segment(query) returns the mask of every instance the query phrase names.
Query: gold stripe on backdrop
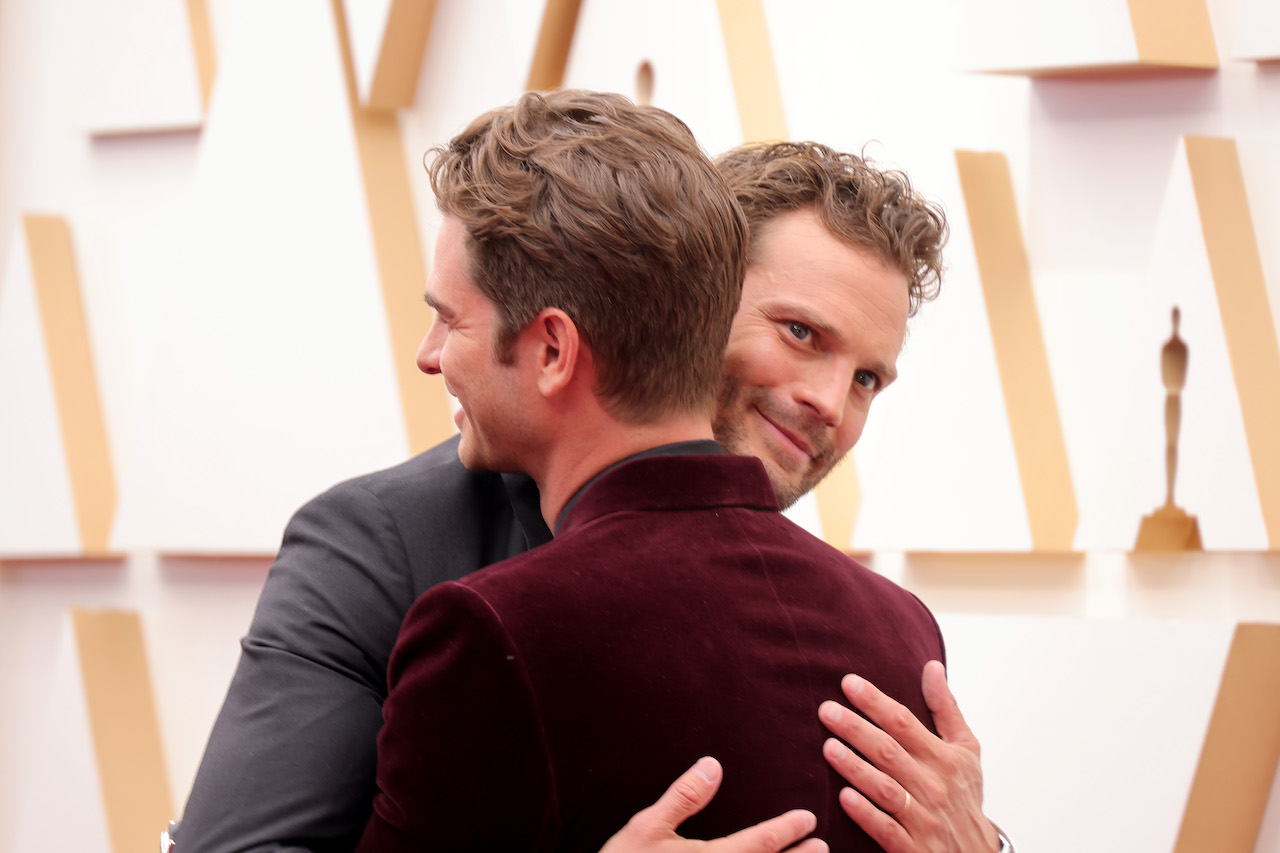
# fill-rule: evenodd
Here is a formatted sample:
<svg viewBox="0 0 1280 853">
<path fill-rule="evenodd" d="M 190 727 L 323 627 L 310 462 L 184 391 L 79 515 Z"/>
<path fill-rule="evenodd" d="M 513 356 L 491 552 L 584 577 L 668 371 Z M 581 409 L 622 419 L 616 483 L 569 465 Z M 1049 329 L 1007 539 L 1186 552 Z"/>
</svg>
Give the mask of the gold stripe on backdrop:
<svg viewBox="0 0 1280 853">
<path fill-rule="evenodd" d="M 117 491 L 69 226 L 60 216 L 24 215 L 23 222 L 33 280 L 50 368 L 82 549 L 87 556 L 107 556 L 108 546 L 117 504 Z"/>
<path fill-rule="evenodd" d="M 174 817 L 151 681 L 149 675 L 140 621 L 137 613 L 121 611 L 93 611 L 73 607 L 71 615 L 92 740 L 111 845 L 115 853 L 156 849 L 160 832 Z"/>
<path fill-rule="evenodd" d="M 1079 517 L 1063 434 L 1037 308 L 1007 159 L 1003 153 L 957 150 L 956 159 L 968 216 L 1031 532 L 1032 548 L 1038 551 L 1071 551 Z"/>
<path fill-rule="evenodd" d="M 718 0 L 719 15 L 738 108 L 743 138 L 747 142 L 787 139 L 786 120 L 762 0 Z"/>
<path fill-rule="evenodd" d="M 1280 549 L 1280 442 L 1277 438 L 1280 421 L 1280 352 L 1236 143 L 1233 139 L 1187 136 L 1184 140 L 1196 200 L 1241 409 L 1260 504 L 1271 550 Z"/>
<path fill-rule="evenodd" d="M 1239 624 L 1236 628 L 1175 847 L 1175 853 L 1254 853 L 1280 755 L 1280 625 Z"/>
<path fill-rule="evenodd" d="M 822 530 L 822 538 L 829 544 L 843 551 L 850 550 L 861 502 L 860 486 L 852 452 L 819 483 L 815 490 Z"/>
<path fill-rule="evenodd" d="M 207 0 L 186 0 L 189 24 L 192 40 L 197 73 L 200 87 L 203 113 L 207 117 L 217 68 L 215 45 Z"/>
<path fill-rule="evenodd" d="M 582 5 L 582 0 L 547 0 L 525 88 L 532 91 L 547 91 L 560 88 L 563 84 L 563 80 Z"/>
<path fill-rule="evenodd" d="M 437 0 L 394 0 L 389 11 L 366 106 L 371 109 L 391 110 L 413 106 Z"/>
<path fill-rule="evenodd" d="M 1218 59 L 1208 10 L 1205 0 L 1128 0 L 1128 7 L 1138 52 L 1139 64 L 1191 68 L 1214 69 L 1218 67 Z"/>
<path fill-rule="evenodd" d="M 360 105 L 342 0 L 331 0 L 345 76 L 375 252 L 410 451 L 416 454 L 453 435 L 454 429 L 447 393 L 440 377 L 426 377 L 416 368 L 415 353 L 430 321 L 430 313 L 422 301 L 426 280 L 426 267 L 414 207 L 398 119 L 395 112 L 367 109 Z"/>
</svg>

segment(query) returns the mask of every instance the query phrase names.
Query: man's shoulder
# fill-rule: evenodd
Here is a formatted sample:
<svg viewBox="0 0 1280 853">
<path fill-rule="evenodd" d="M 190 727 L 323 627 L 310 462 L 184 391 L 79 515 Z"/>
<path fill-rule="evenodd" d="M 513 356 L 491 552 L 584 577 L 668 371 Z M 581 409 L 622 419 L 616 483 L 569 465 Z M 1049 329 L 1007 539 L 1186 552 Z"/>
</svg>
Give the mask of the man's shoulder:
<svg viewBox="0 0 1280 853">
<path fill-rule="evenodd" d="M 448 496 L 461 491 L 489 488 L 502 489 L 501 475 L 492 472 L 467 470 L 457 455 L 459 437 L 456 435 L 442 443 L 393 466 L 347 479 L 333 486 L 325 493 L 365 493 L 384 500 L 396 500 L 409 497 L 419 500 L 433 496 Z"/>
<path fill-rule="evenodd" d="M 294 519 L 333 530 L 335 535 L 350 541 L 372 540 L 399 543 L 396 547 L 428 584 L 494 563 L 550 537 L 540 519 L 536 487 L 526 477 L 467 469 L 458 458 L 458 436 L 395 466 L 346 480 L 310 500 Z"/>
</svg>

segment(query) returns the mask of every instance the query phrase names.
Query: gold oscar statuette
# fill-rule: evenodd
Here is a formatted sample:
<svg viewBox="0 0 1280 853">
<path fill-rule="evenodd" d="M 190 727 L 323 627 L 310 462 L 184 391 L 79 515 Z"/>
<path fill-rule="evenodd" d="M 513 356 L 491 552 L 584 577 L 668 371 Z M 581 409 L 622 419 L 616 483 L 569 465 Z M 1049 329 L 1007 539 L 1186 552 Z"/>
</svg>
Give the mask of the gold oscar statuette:
<svg viewBox="0 0 1280 853">
<path fill-rule="evenodd" d="M 1185 385 L 1188 359 L 1188 348 L 1178 335 L 1180 315 L 1178 307 L 1173 307 L 1172 312 L 1173 333 L 1162 349 L 1162 375 L 1166 391 L 1165 414 L 1166 440 L 1165 456 L 1166 464 L 1166 497 L 1164 505 L 1142 519 L 1134 550 L 1201 550 L 1202 546 L 1196 518 L 1175 505 L 1174 498 L 1178 457 L 1178 443 L 1181 421 L 1181 394 Z"/>
</svg>

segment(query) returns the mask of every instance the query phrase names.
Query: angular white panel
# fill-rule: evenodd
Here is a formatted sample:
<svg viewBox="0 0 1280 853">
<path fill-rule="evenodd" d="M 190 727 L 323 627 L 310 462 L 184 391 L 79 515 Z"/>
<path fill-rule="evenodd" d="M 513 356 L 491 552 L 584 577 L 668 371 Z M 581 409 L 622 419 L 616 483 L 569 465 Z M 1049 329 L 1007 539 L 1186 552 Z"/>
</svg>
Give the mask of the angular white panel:
<svg viewBox="0 0 1280 853">
<path fill-rule="evenodd" d="M 969 0 L 957 34 L 955 60 L 958 68 L 968 71 L 1047 69 L 1130 63 L 1136 63 L 1140 58 L 1127 0 L 1080 0 L 1029 3 L 1024 0 Z"/>
<path fill-rule="evenodd" d="M 80 122 L 92 134 L 111 134 L 198 128 L 202 120 L 201 95 L 186 4 L 177 0 L 96 0 L 93 38 L 85 61 Z"/>
<path fill-rule="evenodd" d="M 1182 412 L 1175 503 L 1197 518 L 1206 549 L 1265 550 L 1268 544 L 1224 332 L 1184 145 L 1179 144 L 1156 234 L 1148 276 L 1129 323 L 1129 356 L 1119 368 L 1127 379 L 1126 400 L 1117 401 L 1115 424 L 1118 438 L 1112 469 L 1126 471 L 1128 476 L 1110 478 L 1115 523 L 1127 522 L 1136 533 L 1136 519 L 1163 504 L 1165 491 L 1164 389 L 1160 371 L 1160 350 L 1171 333 L 1170 312 L 1175 304 L 1181 311 L 1180 336 L 1188 347 L 1187 383 L 1182 393 Z"/>
<path fill-rule="evenodd" d="M 329 5 L 302 0 L 270 3 L 237 0 L 218 7 L 228 26 L 221 32 L 218 88 L 204 132 L 181 273 L 167 293 L 144 407 L 149 490 L 134 509 L 149 521 L 152 547 L 179 551 L 273 551 L 287 517 L 302 501 L 335 481 L 402 460 L 407 451 L 335 27 Z"/>
<path fill-rule="evenodd" d="M 1258 249 L 1274 324 L 1280 331 L 1280 131 L 1253 136 L 1237 137 L 1237 148 L 1249 203 L 1249 210 L 1257 237 Z"/>
<path fill-rule="evenodd" d="M 632 98 L 636 97 L 636 72 L 641 62 L 648 60 L 655 70 L 652 104 L 672 112 L 687 123 L 705 150 L 715 154 L 742 142 L 742 133 L 716 0 L 611 0 L 607 3 L 585 0 L 565 76 L 565 87 L 579 87 L 620 92 Z"/>
<path fill-rule="evenodd" d="M 39 555 L 79 553 L 80 540 L 58 413 L 24 231 L 20 225 L 14 229 L 7 268 L 0 284 L 0 555 Z"/>
<path fill-rule="evenodd" d="M 388 18 L 394 0 L 342 0 L 359 96 L 361 103 L 367 102 L 379 56 Z"/>
<path fill-rule="evenodd" d="M 545 4 L 544 0 L 471 0 L 465 3 L 438 2 L 434 12 L 413 108 L 398 111 L 406 166 L 414 198 L 423 249 L 429 260 L 440 218 L 423 164 L 424 153 L 431 147 L 446 143 L 483 112 L 516 100 L 524 90 L 536 44 Z"/>
<path fill-rule="evenodd" d="M 946 209 L 952 229 L 946 252 L 946 277 L 939 299 L 926 305 L 910 322 L 908 336 L 898 363 L 899 379 L 875 400 L 855 453 L 864 497 L 853 542 L 856 550 L 997 551 L 1030 549 L 1031 543 L 1028 519 L 969 226 L 954 166 L 949 185 L 930 185 L 930 194 L 953 199 Z"/>
<path fill-rule="evenodd" d="M 1075 853 L 1083 849 L 1173 851 L 1233 634 L 1233 622 L 1123 621 L 939 615 L 947 646 L 951 685 L 967 721 L 982 744 L 985 813 L 1003 826 L 1019 848 L 1041 853 Z M 1070 819 L 1063 819 L 1063 804 L 1073 804 Z"/>
<path fill-rule="evenodd" d="M 22 783 L 20 790 L 23 804 L 11 829 L 12 850 L 73 850 L 85 853 L 112 853 L 75 640 L 69 616 L 64 615 L 46 693 L 25 698 L 38 704 L 39 712 L 28 718 L 36 721 L 34 730 L 16 743 L 17 750 L 5 759 Z"/>
<path fill-rule="evenodd" d="M 1236 24 L 1229 54 L 1233 59 L 1248 60 L 1280 60 L 1280 5 L 1273 0 L 1241 0 L 1237 13 Z"/>
</svg>

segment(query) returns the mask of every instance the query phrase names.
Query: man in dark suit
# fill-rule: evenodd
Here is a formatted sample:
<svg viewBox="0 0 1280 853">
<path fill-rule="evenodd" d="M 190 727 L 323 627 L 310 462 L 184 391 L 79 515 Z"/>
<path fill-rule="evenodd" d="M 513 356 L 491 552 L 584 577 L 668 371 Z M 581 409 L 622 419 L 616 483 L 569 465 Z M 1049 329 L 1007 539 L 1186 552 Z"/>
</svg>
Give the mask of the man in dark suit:
<svg viewBox="0 0 1280 853">
<path fill-rule="evenodd" d="M 728 771 L 718 797 L 684 827 L 690 836 L 715 837 L 797 806 L 814 812 L 817 834 L 841 850 L 880 849 L 839 807 L 840 777 L 823 761 L 818 705 L 840 697 L 841 676 L 856 670 L 931 726 L 918 673 L 944 653 L 936 623 L 918 600 L 783 518 L 766 467 L 800 484 L 836 450 L 831 428 L 853 409 L 854 433 L 872 397 L 890 381 L 912 303 L 901 273 L 879 260 L 863 258 L 825 230 L 810 210 L 793 210 L 771 226 L 803 249 L 806 277 L 826 285 L 826 305 L 799 320 L 734 323 L 742 286 L 747 228 L 740 210 L 686 128 L 669 114 L 612 96 L 565 92 L 525 96 L 516 105 L 484 115 L 434 155 L 431 182 L 444 217 L 426 294 L 437 316 L 418 354 L 422 370 L 441 373 L 458 402 L 459 458 L 469 468 L 526 473 L 538 484 L 541 515 L 557 535 L 546 545 L 425 593 L 409 610 L 391 659 L 378 751 L 378 795 L 359 850 L 599 850 L 621 823 L 660 794 L 667 781 L 702 755 L 715 755 Z M 817 419 L 797 417 L 742 371 L 719 410 L 742 408 L 736 441 L 760 440 L 758 457 L 728 455 L 711 439 L 724 355 L 745 349 L 795 347 L 809 358 L 818 345 L 852 347 L 860 354 L 851 376 L 827 376 L 838 397 L 812 396 Z M 856 267 L 871 311 L 842 310 L 844 277 Z M 786 282 L 754 282 L 774 295 L 761 301 L 780 309 L 790 304 Z M 894 816 L 909 815 L 909 794 Z"/>
<path fill-rule="evenodd" d="M 405 612 L 420 592 L 550 540 L 536 486 L 525 476 L 466 470 L 459 461 L 458 436 L 402 465 L 341 484 L 302 507 L 290 523 L 243 646 L 243 654 L 187 803 L 178 849 L 182 851 L 350 850 L 364 825 L 374 787 L 374 741 L 382 719 L 388 657 Z M 731 338 L 717 437 L 729 451 L 760 456 L 784 503 L 811 487 L 857 440 L 871 400 L 890 379 L 901 335 L 872 342 L 841 332 L 865 327 L 879 311 L 871 284 L 881 266 L 897 271 L 897 287 L 909 294 L 911 311 L 934 291 L 945 229 L 940 212 L 913 192 L 903 176 L 812 143 L 737 148 L 717 163 L 748 217 L 753 240 L 742 304 Z M 864 681 L 848 700 L 879 725 L 872 726 L 833 703 L 823 705 L 824 723 L 862 753 L 889 756 L 878 768 L 867 764 L 834 739 L 825 746 L 827 757 L 854 787 L 841 792 L 841 804 L 855 821 L 889 849 L 967 851 L 1000 848 L 982 813 L 977 745 L 946 688 L 940 666 L 929 666 L 923 684 L 942 737 L 937 736 Z M 618 852 L 669 839 L 682 819 L 710 799 L 722 775 L 715 762 L 701 762 L 620 834 Z M 776 851 L 802 833 L 794 815 L 733 837 L 734 850 L 747 850 L 767 835 Z M 826 236 L 838 242 L 835 271 L 809 267 L 812 243 Z M 912 805 L 893 820 L 909 793 Z"/>
</svg>

